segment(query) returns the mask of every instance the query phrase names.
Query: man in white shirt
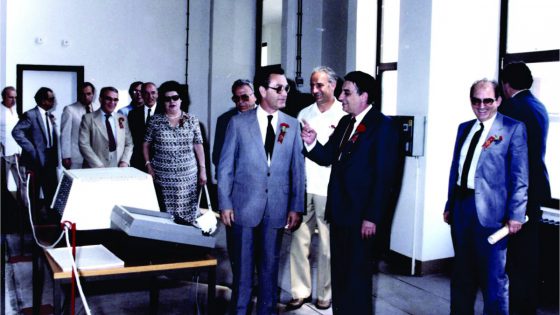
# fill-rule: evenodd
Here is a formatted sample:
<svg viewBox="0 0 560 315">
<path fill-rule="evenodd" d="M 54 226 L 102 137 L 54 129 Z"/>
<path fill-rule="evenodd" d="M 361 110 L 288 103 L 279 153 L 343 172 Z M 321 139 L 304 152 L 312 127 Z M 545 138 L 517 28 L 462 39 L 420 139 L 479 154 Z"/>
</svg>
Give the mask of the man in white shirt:
<svg viewBox="0 0 560 315">
<path fill-rule="evenodd" d="M 0 106 L 0 140 L 3 172 L 6 174 L 6 184 L 9 191 L 15 191 L 19 183 L 17 164 L 16 160 L 21 152 L 21 148 L 13 138 L 11 134 L 13 127 L 18 123 L 18 115 L 15 107 L 17 94 L 15 88 L 9 85 L 2 90 L 2 106 Z"/>
<path fill-rule="evenodd" d="M 328 183 L 326 179 L 330 177 L 330 166 L 321 166 L 306 157 L 306 204 L 307 214 L 303 217 L 301 227 L 293 232 L 290 251 L 290 268 L 292 300 L 288 304 L 288 309 L 297 309 L 307 302 L 311 302 L 312 284 L 311 266 L 309 261 L 311 240 L 315 230 L 318 230 L 319 244 L 316 255 L 318 262 L 316 289 L 317 295 L 316 308 L 321 309 L 328 309 L 331 304 L 330 251 L 329 226 L 325 219 L 325 210 L 327 195 Z M 316 102 L 301 110 L 297 119 L 302 123 L 306 122 L 317 131 L 317 140 L 322 143 L 326 143 L 342 117 L 346 114 L 342 109 L 342 105 L 336 98 L 334 94 L 338 77 L 330 67 L 321 66 L 314 69 L 310 79 L 310 90 Z"/>
<path fill-rule="evenodd" d="M 62 165 L 67 169 L 77 169 L 82 168 L 83 161 L 83 157 L 80 152 L 79 147 L 79 132 L 81 120 L 83 115 L 97 110 L 97 109 L 93 102 L 95 95 L 95 88 L 93 84 L 89 82 L 84 82 L 80 89 L 80 93 L 78 96 L 78 101 L 65 107 L 62 114 L 61 123 L 61 147 Z"/>
</svg>

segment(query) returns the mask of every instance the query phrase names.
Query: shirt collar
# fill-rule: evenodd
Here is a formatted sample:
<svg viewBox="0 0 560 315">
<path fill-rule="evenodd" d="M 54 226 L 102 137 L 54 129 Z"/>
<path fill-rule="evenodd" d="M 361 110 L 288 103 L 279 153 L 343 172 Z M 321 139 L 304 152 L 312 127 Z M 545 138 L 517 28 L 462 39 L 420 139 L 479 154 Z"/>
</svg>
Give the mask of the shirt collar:
<svg viewBox="0 0 560 315">
<path fill-rule="evenodd" d="M 355 115 L 356 125 L 360 123 L 368 112 L 372 109 L 372 105 L 370 104 L 369 106 L 364 109 L 361 113 L 356 116 Z"/>
</svg>

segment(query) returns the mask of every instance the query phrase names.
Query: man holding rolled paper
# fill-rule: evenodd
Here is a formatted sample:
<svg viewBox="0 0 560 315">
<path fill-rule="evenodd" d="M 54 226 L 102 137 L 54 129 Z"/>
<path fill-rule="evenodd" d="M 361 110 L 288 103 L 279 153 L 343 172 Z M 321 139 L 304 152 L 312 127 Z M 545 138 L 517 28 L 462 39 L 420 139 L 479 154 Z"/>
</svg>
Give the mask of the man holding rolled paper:
<svg viewBox="0 0 560 315">
<path fill-rule="evenodd" d="M 506 224 L 510 234 L 518 233 L 524 221 L 527 202 L 528 176 L 528 155 L 526 130 L 524 124 L 496 112 L 502 101 L 497 82 L 483 79 L 472 84 L 470 91 L 470 100 L 472 109 L 477 119 L 465 122 L 459 125 L 453 156 L 449 180 L 448 198 L 443 215 L 444 221 L 450 224 L 455 256 L 454 266 L 451 282 L 451 314 L 473 314 L 477 288 L 481 288 L 483 296 L 485 314 L 508 314 L 508 279 L 505 270 L 508 237 L 504 238 L 492 245 L 488 242 L 487 238 Z"/>
</svg>

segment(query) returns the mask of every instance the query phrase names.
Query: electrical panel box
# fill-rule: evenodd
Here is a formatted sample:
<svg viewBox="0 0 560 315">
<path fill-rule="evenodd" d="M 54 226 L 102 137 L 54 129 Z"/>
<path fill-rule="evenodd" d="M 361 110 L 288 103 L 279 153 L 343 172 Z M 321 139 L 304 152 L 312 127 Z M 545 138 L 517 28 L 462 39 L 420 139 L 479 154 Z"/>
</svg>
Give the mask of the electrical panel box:
<svg viewBox="0 0 560 315">
<path fill-rule="evenodd" d="M 423 156 L 424 152 L 424 140 L 425 120 L 425 116 L 389 116 L 399 125 L 401 133 L 401 139 L 406 156 Z"/>
</svg>

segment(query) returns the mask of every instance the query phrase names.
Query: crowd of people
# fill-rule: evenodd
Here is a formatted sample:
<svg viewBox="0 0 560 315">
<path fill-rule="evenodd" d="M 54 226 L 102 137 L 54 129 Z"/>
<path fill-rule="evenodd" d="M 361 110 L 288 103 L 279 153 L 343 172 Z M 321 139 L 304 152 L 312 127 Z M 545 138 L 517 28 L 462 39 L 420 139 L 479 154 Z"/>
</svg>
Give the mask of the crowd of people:
<svg viewBox="0 0 560 315">
<path fill-rule="evenodd" d="M 310 76 L 310 93 L 313 103 L 298 104 L 302 109 L 295 114 L 285 110 L 291 85 L 280 67 L 263 67 L 258 70 L 253 80 L 239 79 L 233 82 L 231 99 L 235 106 L 217 119 L 211 160 L 216 170 L 218 205 L 221 221 L 225 225 L 233 278 L 230 310 L 231 314 L 246 314 L 250 310 L 252 297 L 257 294 L 257 314 L 276 314 L 280 244 L 285 230 L 292 231 L 289 257 L 292 300 L 286 305 L 289 311 L 311 302 L 314 285 L 316 293 L 315 305 L 319 309 L 333 308 L 333 314 L 371 314 L 375 240 L 393 206 L 390 199 L 400 182 L 400 131 L 395 122 L 372 106 L 379 93 L 375 77 L 360 71 L 352 71 L 341 78 L 328 66 L 314 68 Z M 530 91 L 533 79 L 529 68 L 524 63 L 512 63 L 503 70 L 500 83 L 485 79 L 476 81 L 470 88 L 470 102 L 475 118 L 459 125 L 453 154 L 443 218 L 450 225 L 455 257 L 450 289 L 451 314 L 472 314 L 477 290 L 482 289 L 485 314 L 535 314 L 537 305 L 538 227 L 541 204 L 550 198 L 550 187 L 544 159 L 548 129 L 548 115 L 544 106 Z M 16 89 L 7 86 L 2 92 L 1 122 L 3 171 L 19 186 L 17 173 L 33 171 L 38 188 L 35 196 L 48 208 L 56 190 L 59 159 L 65 169 L 104 167 L 134 167 L 152 175 L 161 209 L 174 215 L 176 223 L 196 225 L 198 191 L 207 181 L 203 132 L 198 118 L 188 112 L 189 99 L 186 86 L 174 81 L 163 82 L 158 88 L 154 83 L 136 81 L 129 86 L 130 104 L 115 112 L 119 99 L 118 89 L 104 86 L 99 93 L 99 106 L 94 101 L 97 89 L 89 81 L 81 84 L 77 102 L 64 107 L 59 135 L 51 111 L 56 103 L 55 92 L 43 86 L 35 94 L 36 107 L 18 116 L 15 110 Z M 312 283 L 310 263 L 311 239 L 318 230 L 316 283 Z M 485 239 L 506 224 L 511 235 L 491 246 Z M 255 267 L 257 271 L 256 294 L 253 282 Z M 525 225 L 525 214 L 531 218 Z"/>
</svg>

